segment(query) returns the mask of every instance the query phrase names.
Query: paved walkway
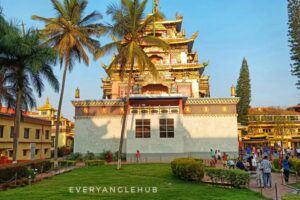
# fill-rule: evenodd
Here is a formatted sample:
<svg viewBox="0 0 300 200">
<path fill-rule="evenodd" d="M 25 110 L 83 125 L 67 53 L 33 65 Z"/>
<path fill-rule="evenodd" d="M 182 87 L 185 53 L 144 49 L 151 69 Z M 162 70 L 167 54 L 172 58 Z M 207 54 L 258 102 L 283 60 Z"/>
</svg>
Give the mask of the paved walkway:
<svg viewBox="0 0 300 200">
<path fill-rule="evenodd" d="M 296 193 L 296 191 L 291 188 L 286 186 L 283 179 L 282 180 L 281 174 L 277 173 L 272 173 L 272 188 L 259 188 L 256 183 L 256 179 L 255 178 L 251 178 L 250 185 L 249 185 L 251 190 L 261 193 L 262 191 L 263 196 L 276 200 L 276 195 L 275 184 L 277 185 L 277 189 L 278 199 L 281 199 L 282 196 L 289 193 Z M 294 183 L 296 182 L 296 178 L 295 175 L 290 175 L 289 183 Z"/>
</svg>

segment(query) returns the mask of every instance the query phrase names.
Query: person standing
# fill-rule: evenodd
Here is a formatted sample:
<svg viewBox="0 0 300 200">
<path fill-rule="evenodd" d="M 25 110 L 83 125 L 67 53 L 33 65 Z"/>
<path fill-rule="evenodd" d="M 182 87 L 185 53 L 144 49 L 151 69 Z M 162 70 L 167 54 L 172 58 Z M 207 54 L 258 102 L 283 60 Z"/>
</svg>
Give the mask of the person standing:
<svg viewBox="0 0 300 200">
<path fill-rule="evenodd" d="M 263 173 L 264 187 L 267 187 L 269 185 L 270 188 L 272 188 L 272 180 L 271 176 L 272 166 L 269 160 L 268 161 L 268 156 L 264 156 L 263 160 L 261 162 L 261 166 Z"/>
<path fill-rule="evenodd" d="M 224 153 L 223 151 L 223 158 L 222 156 L 223 162 L 223 167 L 226 167 L 227 165 L 228 156 L 225 151 Z"/>
<path fill-rule="evenodd" d="M 256 172 L 256 183 L 258 187 L 262 187 L 264 184 L 263 176 L 262 171 L 261 164 L 262 163 L 258 162 Z"/>
<path fill-rule="evenodd" d="M 289 179 L 289 174 L 290 164 L 288 159 L 290 158 L 288 157 L 287 155 L 283 161 L 282 168 L 283 166 L 283 171 L 284 175 L 285 183 L 288 183 Z"/>
<path fill-rule="evenodd" d="M 139 163 L 141 155 L 140 151 L 138 150 L 137 150 L 135 155 L 136 157 L 136 162 Z"/>
<path fill-rule="evenodd" d="M 210 148 L 210 154 L 211 158 L 215 160 L 215 153 L 212 148 L 211 150 Z"/>
</svg>

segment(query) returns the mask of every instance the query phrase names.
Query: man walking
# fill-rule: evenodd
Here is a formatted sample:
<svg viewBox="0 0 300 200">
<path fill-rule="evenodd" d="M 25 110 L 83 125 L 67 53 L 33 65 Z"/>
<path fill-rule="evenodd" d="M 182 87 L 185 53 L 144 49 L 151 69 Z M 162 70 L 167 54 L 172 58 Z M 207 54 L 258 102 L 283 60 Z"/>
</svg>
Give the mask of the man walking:
<svg viewBox="0 0 300 200">
<path fill-rule="evenodd" d="M 289 179 L 289 171 L 290 165 L 288 160 L 289 158 L 287 155 L 286 157 L 283 161 L 282 168 L 283 166 L 283 171 L 284 175 L 285 183 L 288 183 Z"/>
<path fill-rule="evenodd" d="M 272 186 L 271 174 L 272 166 L 267 156 L 264 156 L 263 160 L 261 162 L 261 166 L 263 173 L 264 187 L 267 187 L 269 184 L 270 189 Z"/>
</svg>

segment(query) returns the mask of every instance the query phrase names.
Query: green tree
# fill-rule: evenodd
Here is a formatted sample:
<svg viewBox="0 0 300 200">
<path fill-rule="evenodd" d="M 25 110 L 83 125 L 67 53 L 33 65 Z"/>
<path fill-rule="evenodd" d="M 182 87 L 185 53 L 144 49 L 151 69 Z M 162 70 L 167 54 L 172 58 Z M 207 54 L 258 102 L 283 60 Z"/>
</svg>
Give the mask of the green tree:
<svg viewBox="0 0 300 200">
<path fill-rule="evenodd" d="M 289 38 L 290 56 L 292 62 L 291 65 L 291 71 L 292 75 L 297 77 L 298 80 L 296 84 L 298 89 L 300 89 L 300 1 L 298 0 L 288 0 L 288 34 Z"/>
<path fill-rule="evenodd" d="M 243 125 L 247 125 L 248 119 L 247 120 L 248 113 L 249 107 L 250 109 L 251 95 L 251 88 L 249 70 L 246 58 L 244 58 L 242 62 L 242 66 L 241 66 L 239 78 L 237 83 L 237 87 L 236 91 L 237 95 L 240 99 L 239 103 L 237 105 L 238 118 L 238 122 L 242 124 Z"/>
<path fill-rule="evenodd" d="M 54 88 L 57 92 L 59 89 L 59 83 L 54 74 L 51 66 L 55 61 L 55 53 L 51 48 L 45 47 L 40 45 L 40 39 L 38 34 L 31 30 L 26 32 L 22 32 L 12 25 L 9 26 L 12 27 L 5 30 L 7 30 L 0 39 L 0 66 L 2 81 L 1 85 L 9 89 L 9 94 L 13 96 L 15 113 L 13 148 L 13 161 L 17 163 L 18 142 L 22 110 L 27 110 L 36 106 L 36 104 L 33 92 L 37 93 L 40 98 L 44 89 L 44 80 L 47 80 L 50 86 Z"/>
<path fill-rule="evenodd" d="M 117 168 L 121 169 L 121 159 L 127 116 L 129 100 L 132 84 L 132 74 L 133 70 L 138 70 L 140 71 L 149 70 L 155 78 L 157 76 L 157 72 L 155 66 L 151 61 L 143 49 L 143 45 L 150 44 L 164 49 L 168 49 L 168 44 L 153 35 L 145 35 L 144 31 L 146 27 L 151 25 L 155 19 L 156 14 L 147 15 L 145 19 L 144 13 L 147 2 L 147 0 L 140 1 L 138 0 L 121 0 L 120 5 L 116 4 L 111 4 L 107 10 L 107 14 L 111 16 L 113 23 L 107 27 L 107 32 L 111 34 L 113 40 L 114 41 L 103 46 L 98 52 L 96 56 L 99 57 L 105 54 L 110 53 L 113 49 L 117 49 L 118 51 L 109 67 L 110 73 L 121 71 L 121 76 L 127 77 L 128 85 L 126 95 L 124 102 L 124 115 L 122 119 L 122 125 L 118 156 L 118 164 Z"/>
<path fill-rule="evenodd" d="M 58 154 L 58 140 L 61 111 L 64 93 L 67 71 L 71 71 L 73 69 L 75 61 L 81 62 L 83 59 L 84 64 L 88 66 L 89 64 L 89 59 L 86 50 L 93 54 L 100 46 L 99 42 L 94 37 L 100 36 L 102 24 L 96 22 L 103 17 L 99 13 L 95 11 L 84 17 L 84 12 L 88 4 L 87 0 L 64 0 L 62 4 L 59 0 L 51 0 L 55 11 L 57 11 L 57 15 L 53 18 L 47 18 L 34 15 L 32 19 L 41 21 L 45 23 L 45 29 L 39 30 L 45 40 L 45 44 L 53 48 L 57 51 L 59 60 L 62 68 L 64 68 L 57 115 L 56 122 L 55 147 L 54 158 L 57 162 Z"/>
</svg>

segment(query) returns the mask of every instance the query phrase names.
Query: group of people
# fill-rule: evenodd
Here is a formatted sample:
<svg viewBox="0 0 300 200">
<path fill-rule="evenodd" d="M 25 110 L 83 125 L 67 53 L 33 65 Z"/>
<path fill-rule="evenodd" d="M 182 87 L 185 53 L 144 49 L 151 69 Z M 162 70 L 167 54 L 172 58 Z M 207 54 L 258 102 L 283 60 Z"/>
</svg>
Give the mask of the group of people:
<svg viewBox="0 0 300 200">
<path fill-rule="evenodd" d="M 284 148 L 283 150 L 279 148 L 265 146 L 261 147 L 262 146 L 257 147 L 253 145 L 252 147 L 248 146 L 248 147 L 244 149 L 244 154 L 247 155 L 255 155 L 260 158 L 262 158 L 265 156 L 263 155 L 268 155 L 269 159 L 271 160 L 274 158 L 279 158 L 281 154 L 282 155 L 292 157 L 300 157 L 300 149 L 293 150 L 295 149 L 291 148 Z"/>
<path fill-rule="evenodd" d="M 272 157 L 268 157 L 268 149 L 259 150 L 254 153 L 252 151 L 248 152 L 245 157 L 240 156 L 236 163 L 231 159 L 228 158 L 228 153 L 227 155 L 224 151 L 222 156 L 218 156 L 221 154 L 219 150 L 213 151 L 211 148 L 210 152 L 211 160 L 216 163 L 217 161 L 222 159 L 223 163 L 223 167 L 232 168 L 236 168 L 241 170 L 250 171 L 256 171 L 256 180 L 257 186 L 262 187 L 272 187 L 272 178 L 271 174 L 272 170 Z M 279 159 L 280 163 L 280 166 L 282 166 L 282 171 L 284 179 L 287 184 L 289 180 L 289 172 L 291 165 L 289 161 L 289 157 L 293 154 L 287 148 L 285 159 Z"/>
</svg>

